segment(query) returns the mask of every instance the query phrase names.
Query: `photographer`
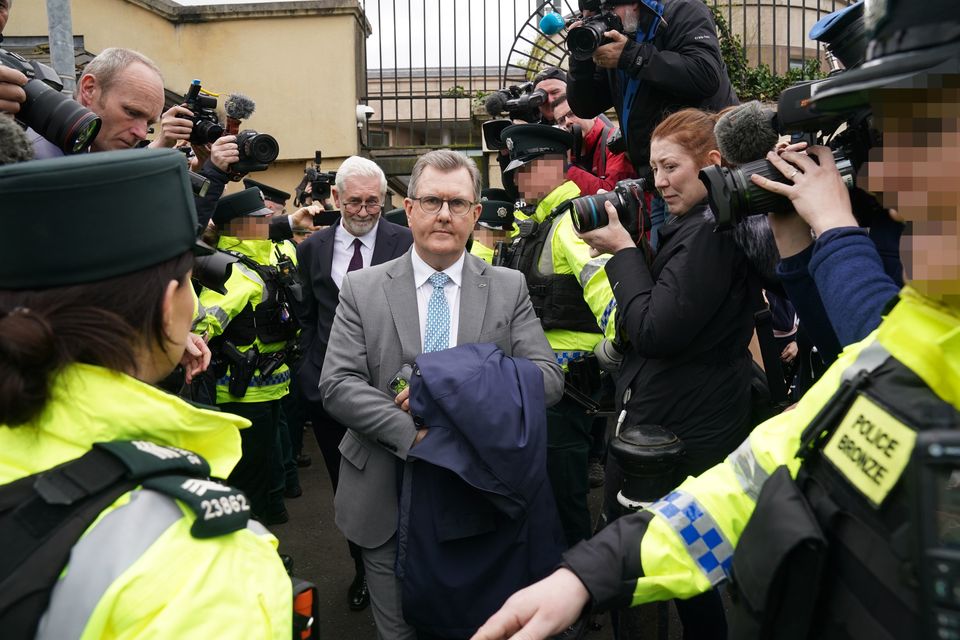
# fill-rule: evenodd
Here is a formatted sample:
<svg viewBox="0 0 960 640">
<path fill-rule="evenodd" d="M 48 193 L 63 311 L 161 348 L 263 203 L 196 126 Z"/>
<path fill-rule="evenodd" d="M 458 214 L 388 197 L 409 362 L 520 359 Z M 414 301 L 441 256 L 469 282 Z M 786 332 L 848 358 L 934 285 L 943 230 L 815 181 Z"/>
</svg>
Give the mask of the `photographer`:
<svg viewBox="0 0 960 640">
<path fill-rule="evenodd" d="M 546 93 L 547 97 L 539 107 L 541 115 L 541 124 L 559 124 L 553 113 L 553 103 L 566 96 L 566 90 L 568 81 L 566 72 L 557 67 L 548 67 L 534 76 L 534 90 L 540 89 Z"/>
<path fill-rule="evenodd" d="M 77 84 L 75 100 L 101 117 L 102 125 L 90 151 L 121 150 L 135 148 L 146 139 L 149 129 L 160 117 L 164 102 L 163 80 L 158 68 L 149 58 L 133 50 L 120 48 L 108 48 L 92 59 L 86 66 Z M 58 157 L 63 155 L 62 150 L 33 131 L 29 131 L 36 159 Z"/>
<path fill-rule="evenodd" d="M 589 59 L 578 60 L 571 54 L 567 98 L 574 113 L 583 118 L 595 117 L 611 107 L 615 108 L 631 162 L 641 177 L 648 173 L 650 134 L 664 116 L 685 106 L 717 111 L 738 102 L 722 59 L 712 14 L 706 4 L 700 0 L 672 0 L 636 2 L 613 0 L 602 4 L 603 12 L 622 24 L 622 31 L 608 30 L 602 35 L 611 42 L 597 48 Z M 662 200 L 655 197 L 651 212 L 652 231 L 651 240 L 656 248 L 658 229 L 668 212 Z"/>
<path fill-rule="evenodd" d="M 601 118 L 585 119 L 577 117 L 570 108 L 565 96 L 551 104 L 558 125 L 563 127 L 575 135 L 580 135 L 579 157 L 571 157 L 571 162 L 566 173 L 567 178 L 579 187 L 582 195 L 594 195 L 600 190 L 611 190 L 620 181 L 637 176 L 625 153 L 617 153 L 610 150 L 607 143 L 617 128 Z"/>
<path fill-rule="evenodd" d="M 639 514 L 623 518 L 565 556 L 565 566 L 548 579 L 517 594 L 474 636 L 478 640 L 503 638 L 526 626 L 528 639 L 535 640 L 564 629 L 591 600 L 596 607 L 621 602 L 643 603 L 670 594 L 688 597 L 732 577 L 737 637 L 891 639 L 950 637 L 956 627 L 937 597 L 937 557 L 945 557 L 954 507 L 940 499 L 953 500 L 954 486 L 945 481 L 957 472 L 956 455 L 947 456 L 936 472 L 944 482 L 927 485 L 935 468 L 924 453 L 939 453 L 956 431 L 960 401 L 960 357 L 955 346 L 960 329 L 960 106 L 960 21 L 953 1 L 923 3 L 889 0 L 867 14 L 868 64 L 827 79 L 813 93 L 813 106 L 828 113 L 871 105 L 885 145 L 870 155 L 865 184 L 910 223 L 903 255 L 910 281 L 870 337 L 848 348 L 794 408 L 758 426 L 734 454 Z M 793 183 L 775 187 L 826 234 L 855 226 L 841 180 L 825 151 L 813 149 L 821 164 L 793 151 L 771 159 Z M 667 506 L 681 499 L 698 522 L 720 540 L 709 564 L 683 539 Z M 877 429 L 894 438 L 898 443 L 890 450 L 876 444 Z M 873 443 L 860 434 L 858 425 L 870 425 Z"/>
</svg>

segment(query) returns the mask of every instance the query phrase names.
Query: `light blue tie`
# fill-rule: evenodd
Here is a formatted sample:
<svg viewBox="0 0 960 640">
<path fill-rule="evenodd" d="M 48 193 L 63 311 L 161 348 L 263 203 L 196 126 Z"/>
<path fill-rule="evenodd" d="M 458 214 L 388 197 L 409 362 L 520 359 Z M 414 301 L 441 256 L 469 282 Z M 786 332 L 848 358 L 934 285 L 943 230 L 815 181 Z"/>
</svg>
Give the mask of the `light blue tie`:
<svg viewBox="0 0 960 640">
<path fill-rule="evenodd" d="M 427 315 L 424 339 L 424 353 L 442 350 L 448 348 L 450 327 L 450 311 L 444 292 L 444 287 L 451 279 L 446 273 L 438 272 L 430 276 L 429 280 L 434 288 L 428 303 Z"/>
</svg>

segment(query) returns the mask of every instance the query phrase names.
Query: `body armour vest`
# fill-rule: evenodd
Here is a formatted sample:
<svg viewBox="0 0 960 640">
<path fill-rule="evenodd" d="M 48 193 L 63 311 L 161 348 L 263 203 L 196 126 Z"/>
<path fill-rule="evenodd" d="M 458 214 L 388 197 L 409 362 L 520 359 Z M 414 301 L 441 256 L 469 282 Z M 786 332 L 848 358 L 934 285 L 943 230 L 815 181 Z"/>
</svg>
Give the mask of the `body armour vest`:
<svg viewBox="0 0 960 640">
<path fill-rule="evenodd" d="M 280 273 L 277 267 L 259 264 L 246 256 L 236 254 L 243 264 L 256 272 L 263 282 L 265 289 L 265 299 L 255 308 L 249 303 L 229 324 L 223 334 L 223 339 L 228 340 L 237 346 L 252 345 L 257 338 L 264 344 L 290 341 L 296 337 L 298 325 L 292 314 L 285 287 L 280 281 Z"/>
<path fill-rule="evenodd" d="M 733 561 L 731 638 L 890 640 L 956 636 L 923 633 L 924 624 L 941 619 L 950 626 L 960 621 L 960 611 L 942 613 L 921 605 L 921 586 L 924 564 L 945 565 L 923 552 L 917 523 L 935 521 L 939 526 L 960 531 L 960 509 L 950 508 L 941 513 L 922 513 L 918 479 L 920 468 L 913 451 L 919 433 L 933 436 L 960 428 L 960 412 L 936 395 L 915 373 L 875 343 L 863 351 L 872 362 L 865 366 L 859 361 L 845 373 L 845 381 L 804 432 L 799 456 L 804 460 L 794 483 L 783 466 L 763 486 L 753 516 L 742 533 Z M 960 577 L 937 598 L 946 597 L 953 609 L 960 610 Z"/>
<path fill-rule="evenodd" d="M 533 308 L 541 323 L 544 330 L 559 329 L 592 333 L 602 333 L 595 317 L 583 297 L 583 290 L 577 277 L 571 274 L 543 274 L 538 266 L 545 244 L 549 241 L 557 214 L 553 214 L 539 223 L 530 218 L 517 222 L 520 232 L 514 243 L 512 258 L 507 266 L 519 270 L 525 275 Z"/>
</svg>

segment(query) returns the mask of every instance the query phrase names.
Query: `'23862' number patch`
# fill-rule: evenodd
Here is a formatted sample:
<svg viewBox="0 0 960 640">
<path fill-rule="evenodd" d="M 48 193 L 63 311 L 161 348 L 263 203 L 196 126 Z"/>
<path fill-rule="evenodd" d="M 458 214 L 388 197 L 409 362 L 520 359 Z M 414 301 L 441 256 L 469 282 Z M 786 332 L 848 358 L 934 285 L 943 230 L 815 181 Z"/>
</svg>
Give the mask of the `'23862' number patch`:
<svg viewBox="0 0 960 640">
<path fill-rule="evenodd" d="M 168 495 L 186 504 L 195 513 L 196 518 L 191 527 L 191 534 L 197 538 L 208 538 L 223 535 L 246 527 L 249 517 L 250 509 L 248 500 L 242 491 L 213 480 L 183 476 L 164 476 L 147 479 L 143 484 L 144 488 L 155 490 Z"/>
</svg>

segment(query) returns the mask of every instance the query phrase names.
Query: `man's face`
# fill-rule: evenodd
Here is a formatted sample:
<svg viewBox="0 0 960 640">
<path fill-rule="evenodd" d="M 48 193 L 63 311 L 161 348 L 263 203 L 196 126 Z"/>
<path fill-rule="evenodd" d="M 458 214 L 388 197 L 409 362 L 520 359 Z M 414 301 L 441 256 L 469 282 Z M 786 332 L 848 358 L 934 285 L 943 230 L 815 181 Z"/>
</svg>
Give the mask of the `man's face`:
<svg viewBox="0 0 960 640">
<path fill-rule="evenodd" d="M 434 269 L 443 270 L 458 260 L 481 212 L 481 205 L 477 203 L 470 206 L 465 216 L 451 214 L 448 203 L 444 203 L 436 213 L 427 213 L 419 202 L 406 197 L 404 206 L 418 255 Z M 435 196 L 445 200 L 460 199 L 475 203 L 477 198 L 469 171 L 464 167 L 451 172 L 442 172 L 429 166 L 424 168 L 417 185 L 416 197 Z"/>
<path fill-rule="evenodd" d="M 543 117 L 551 121 L 555 121 L 554 111 L 550 104 L 562 95 L 566 94 L 566 83 L 559 79 L 554 78 L 544 80 L 537 84 L 535 89 L 543 89 L 547 94 L 548 98 L 539 108 Z"/>
<path fill-rule="evenodd" d="M 615 5 L 610 8 L 620 19 L 623 24 L 625 33 L 636 33 L 639 26 L 639 3 Z"/>
<path fill-rule="evenodd" d="M 516 182 L 519 193 L 528 204 L 534 204 L 539 202 L 547 195 L 566 181 L 563 158 L 559 156 L 551 156 L 537 159 L 516 170 Z"/>
<path fill-rule="evenodd" d="M 377 177 L 356 176 L 348 178 L 344 181 L 344 192 L 340 194 L 334 185 L 331 190 L 335 205 L 341 212 L 341 223 L 344 229 L 357 238 L 370 232 L 379 219 L 385 194 L 381 192 L 381 180 Z"/>
<path fill-rule="evenodd" d="M 563 102 L 554 107 L 554 117 L 557 125 L 561 126 L 572 133 L 574 125 L 579 125 L 581 129 L 581 136 L 585 137 L 590 130 L 589 121 L 586 122 L 582 119 L 578 117 L 571 111 L 568 102 Z"/>
<path fill-rule="evenodd" d="M 78 94 L 79 101 L 102 118 L 102 126 L 92 146 L 93 151 L 119 150 L 132 148 L 146 138 L 149 127 L 159 119 L 164 103 L 164 91 L 162 81 L 157 73 L 141 63 L 134 63 L 120 73 L 117 79 L 105 93 L 94 76 L 83 76 Z"/>
<path fill-rule="evenodd" d="M 2 34 L 4 28 L 9 16 L 10 4 L 10 0 L 0 0 L 0 34 Z"/>
<path fill-rule="evenodd" d="M 880 195 L 883 206 L 897 210 L 908 226 L 901 240 L 901 257 L 912 285 L 927 295 L 941 299 L 960 307 L 960 162 L 960 81 L 954 80 L 954 88 L 905 92 L 880 92 L 875 111 L 883 136 L 883 146 L 871 150 L 869 159 L 859 177 L 862 187 Z"/>
</svg>

